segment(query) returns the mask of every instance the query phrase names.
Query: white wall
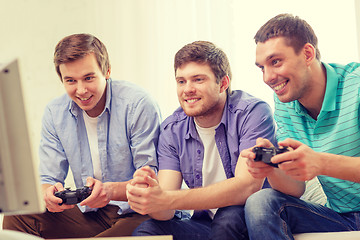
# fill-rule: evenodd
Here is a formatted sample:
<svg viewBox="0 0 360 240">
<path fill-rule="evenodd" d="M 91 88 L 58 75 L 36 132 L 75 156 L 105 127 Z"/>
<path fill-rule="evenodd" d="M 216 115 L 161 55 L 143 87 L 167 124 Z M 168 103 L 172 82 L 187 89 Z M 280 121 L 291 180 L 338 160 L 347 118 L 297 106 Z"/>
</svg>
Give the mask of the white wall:
<svg viewBox="0 0 360 240">
<path fill-rule="evenodd" d="M 272 93 L 262 82 L 261 73 L 254 65 L 255 58 L 254 54 L 255 48 L 253 37 L 259 27 L 270 18 L 282 12 L 290 12 L 307 20 L 313 27 L 319 38 L 319 46 L 324 61 L 345 63 L 349 61 L 358 61 L 358 50 L 354 4 L 352 0 L 339 1 L 317 0 L 304 0 L 300 1 L 276 0 L 271 1 L 263 0 L 253 1 L 231 0 L 78 0 L 0 0 L 0 60 L 19 57 L 22 69 L 24 95 L 35 159 L 40 139 L 41 120 L 45 104 L 55 97 L 65 92 L 55 72 L 52 61 L 53 50 L 56 44 L 62 37 L 74 33 L 87 32 L 98 36 L 107 46 L 111 58 L 113 79 L 123 79 L 137 83 L 149 91 L 159 103 L 165 119 L 178 105 L 175 89 L 173 58 L 177 50 L 187 43 L 197 40 L 206 40 L 213 41 L 227 53 L 231 63 L 233 74 L 232 88 L 244 90 L 264 99 L 272 105 Z"/>
</svg>

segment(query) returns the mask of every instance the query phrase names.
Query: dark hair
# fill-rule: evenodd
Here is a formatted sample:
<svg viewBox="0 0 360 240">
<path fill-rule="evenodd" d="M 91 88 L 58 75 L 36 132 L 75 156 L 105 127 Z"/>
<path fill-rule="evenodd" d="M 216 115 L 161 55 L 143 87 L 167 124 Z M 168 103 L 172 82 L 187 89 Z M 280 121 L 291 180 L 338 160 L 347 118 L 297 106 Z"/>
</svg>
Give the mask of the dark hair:
<svg viewBox="0 0 360 240">
<path fill-rule="evenodd" d="M 106 75 L 106 74 L 110 67 L 109 57 L 105 46 L 99 39 L 94 36 L 90 34 L 74 34 L 64 38 L 56 45 L 54 55 L 54 62 L 57 73 L 61 79 L 62 77 L 59 69 L 59 65 L 77 60 L 86 56 L 87 54 L 94 53 L 98 64 L 103 74 Z"/>
<path fill-rule="evenodd" d="M 185 64 L 190 62 L 205 63 L 209 65 L 213 72 L 216 78 L 216 82 L 219 83 L 224 76 L 229 76 L 230 80 L 232 76 L 229 62 L 227 57 L 225 53 L 213 43 L 206 41 L 195 41 L 195 42 L 188 44 L 183 47 L 176 53 L 174 62 L 174 66 L 175 72 L 180 67 Z M 230 84 L 227 90 L 227 93 L 231 93 Z"/>
<path fill-rule="evenodd" d="M 321 56 L 318 47 L 318 40 L 312 28 L 306 21 L 301 19 L 297 16 L 293 16 L 292 14 L 279 14 L 267 22 L 259 29 L 254 38 L 256 43 L 260 42 L 264 42 L 271 38 L 276 37 L 285 37 L 287 45 L 292 47 L 297 54 L 303 48 L 306 43 L 309 43 L 313 45 L 316 51 L 316 57 L 319 61 Z"/>
</svg>

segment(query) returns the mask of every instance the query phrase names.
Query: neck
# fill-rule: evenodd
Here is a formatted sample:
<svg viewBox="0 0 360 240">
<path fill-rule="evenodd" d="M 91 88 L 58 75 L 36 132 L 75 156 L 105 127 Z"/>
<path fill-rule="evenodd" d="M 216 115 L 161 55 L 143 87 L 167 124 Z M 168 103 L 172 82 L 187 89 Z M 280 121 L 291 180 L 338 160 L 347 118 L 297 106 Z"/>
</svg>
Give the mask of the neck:
<svg viewBox="0 0 360 240">
<path fill-rule="evenodd" d="M 226 99 L 227 95 L 225 94 L 223 98 L 222 97 L 218 104 L 211 109 L 206 113 L 199 116 L 194 117 L 194 119 L 197 125 L 203 128 L 207 128 L 215 126 L 219 124 L 222 118 L 223 113 L 226 101 Z"/>
<path fill-rule="evenodd" d="M 320 61 L 316 61 L 310 68 L 310 73 L 309 71 L 310 78 L 309 80 L 311 83 L 306 95 L 302 97 L 299 101 L 307 110 L 309 115 L 314 119 L 318 119 L 317 118 L 321 110 L 323 101 L 324 99 L 326 88 L 326 70 L 325 68 Z"/>
</svg>

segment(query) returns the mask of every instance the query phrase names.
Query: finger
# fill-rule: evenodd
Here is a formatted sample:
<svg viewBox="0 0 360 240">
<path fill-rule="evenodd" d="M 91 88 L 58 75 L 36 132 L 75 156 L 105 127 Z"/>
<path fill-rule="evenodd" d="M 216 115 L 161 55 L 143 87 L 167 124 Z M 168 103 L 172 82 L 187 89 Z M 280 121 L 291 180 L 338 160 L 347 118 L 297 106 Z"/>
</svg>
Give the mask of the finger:
<svg viewBox="0 0 360 240">
<path fill-rule="evenodd" d="M 134 176 L 134 177 L 139 176 L 145 176 L 153 174 L 150 172 L 154 171 L 148 166 L 144 166 L 139 169 L 135 171 Z"/>
<path fill-rule="evenodd" d="M 276 163 L 282 164 L 286 162 L 294 162 L 297 158 L 298 160 L 298 152 L 296 151 L 291 151 L 284 152 L 276 155 L 271 158 L 271 162 Z"/>
<path fill-rule="evenodd" d="M 148 166 L 147 167 L 150 174 L 150 177 L 154 179 L 157 179 L 157 176 L 154 170 Z"/>
<path fill-rule="evenodd" d="M 252 149 L 244 149 L 246 150 L 242 150 L 240 154 L 241 157 L 249 159 L 254 159 L 255 157 L 255 153 L 252 152 Z"/>
<path fill-rule="evenodd" d="M 304 144 L 299 141 L 292 139 L 288 138 L 286 139 L 285 140 L 278 143 L 280 147 L 281 146 L 285 146 L 293 148 L 291 149 L 296 149 L 302 145 Z"/>
<path fill-rule="evenodd" d="M 144 188 L 140 188 L 136 186 L 131 184 L 127 184 L 126 189 L 127 192 L 133 196 L 141 196 L 141 189 L 145 189 Z"/>
<path fill-rule="evenodd" d="M 146 181 L 146 177 L 148 176 L 137 176 L 133 178 L 130 182 L 131 185 L 142 184 L 147 184 Z"/>
<path fill-rule="evenodd" d="M 144 215 L 149 214 L 147 213 L 143 210 L 143 209 L 141 204 L 132 203 L 134 204 L 130 205 L 132 210 L 133 210 L 138 213 Z"/>
<path fill-rule="evenodd" d="M 272 147 L 273 145 L 268 139 L 262 138 L 257 138 L 256 142 L 256 146 L 266 147 L 269 148 L 267 147 Z"/>
<path fill-rule="evenodd" d="M 150 188 L 151 187 L 158 186 L 158 181 L 155 179 L 149 176 L 145 179 L 146 181 L 146 182 Z"/>
<path fill-rule="evenodd" d="M 54 189 L 53 192 L 56 191 L 63 191 L 64 189 L 63 185 L 61 184 L 63 183 L 58 182 L 53 185 Z"/>
<path fill-rule="evenodd" d="M 149 185 L 145 183 L 141 183 L 133 185 L 136 187 L 143 188 L 147 188 Z"/>
<path fill-rule="evenodd" d="M 92 188 L 91 193 L 86 199 L 81 202 L 80 203 L 81 206 L 85 206 L 86 205 L 90 207 L 90 206 L 94 201 L 98 200 L 99 197 L 101 193 L 102 189 L 102 182 L 91 177 L 89 177 L 87 178 L 87 182 L 91 183 L 90 187 Z"/>
<path fill-rule="evenodd" d="M 95 179 L 91 177 L 87 177 L 86 184 L 86 186 L 91 187 L 93 187 L 95 184 Z"/>
</svg>

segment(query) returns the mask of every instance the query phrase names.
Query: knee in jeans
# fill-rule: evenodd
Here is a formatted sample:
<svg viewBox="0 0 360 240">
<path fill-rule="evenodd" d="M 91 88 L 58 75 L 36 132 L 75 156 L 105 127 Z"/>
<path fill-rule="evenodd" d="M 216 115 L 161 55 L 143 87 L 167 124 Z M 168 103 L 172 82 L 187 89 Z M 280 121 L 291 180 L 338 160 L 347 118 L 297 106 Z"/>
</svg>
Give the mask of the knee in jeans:
<svg viewBox="0 0 360 240">
<path fill-rule="evenodd" d="M 232 225 L 236 225 L 238 226 L 242 224 L 245 224 L 244 215 L 244 206 L 228 206 L 230 207 L 219 208 L 217 212 L 214 217 L 212 226 L 213 225 L 215 225 L 225 227 L 231 227 Z"/>
<path fill-rule="evenodd" d="M 265 211 L 275 203 L 279 201 L 281 193 L 277 191 L 270 188 L 266 188 L 268 189 L 263 189 L 251 195 L 247 200 L 245 206 L 245 212 L 254 212 L 255 210 L 260 211 Z"/>
<path fill-rule="evenodd" d="M 153 219 L 149 219 L 140 224 L 134 231 L 132 235 L 135 236 L 142 236 L 155 235 L 159 235 L 159 229 L 157 224 L 156 223 L 157 221 Z"/>
</svg>

